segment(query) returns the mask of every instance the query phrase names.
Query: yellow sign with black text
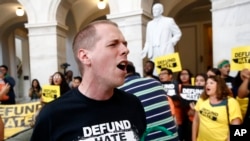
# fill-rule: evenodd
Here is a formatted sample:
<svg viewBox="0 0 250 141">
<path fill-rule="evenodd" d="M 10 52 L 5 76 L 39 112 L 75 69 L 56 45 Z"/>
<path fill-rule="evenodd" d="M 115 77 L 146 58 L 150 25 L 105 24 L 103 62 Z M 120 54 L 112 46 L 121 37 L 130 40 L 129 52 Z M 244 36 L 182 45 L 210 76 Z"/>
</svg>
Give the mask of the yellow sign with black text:
<svg viewBox="0 0 250 141">
<path fill-rule="evenodd" d="M 179 53 L 177 52 L 175 53 L 173 53 L 168 55 L 162 56 L 155 58 L 154 63 L 155 61 L 156 70 L 158 74 L 159 74 L 162 68 L 167 68 L 172 70 L 172 72 L 177 72 L 182 70 L 181 64 L 180 62 Z"/>
<path fill-rule="evenodd" d="M 56 85 L 44 85 L 42 88 L 42 101 L 46 103 L 50 102 L 60 97 L 60 87 Z"/>
<path fill-rule="evenodd" d="M 4 105 L 0 105 L 0 114 L 2 118 L 4 125 L 4 138 L 6 139 L 20 132 L 29 128 L 33 119 L 34 114 L 41 108 L 41 103 L 39 102 L 33 102 L 29 103 L 22 104 Z"/>
<path fill-rule="evenodd" d="M 239 46 L 241 47 L 236 47 L 232 49 L 231 60 L 230 65 L 231 63 L 231 70 L 232 70 L 240 71 L 245 68 L 250 68 L 250 46 Z"/>
</svg>

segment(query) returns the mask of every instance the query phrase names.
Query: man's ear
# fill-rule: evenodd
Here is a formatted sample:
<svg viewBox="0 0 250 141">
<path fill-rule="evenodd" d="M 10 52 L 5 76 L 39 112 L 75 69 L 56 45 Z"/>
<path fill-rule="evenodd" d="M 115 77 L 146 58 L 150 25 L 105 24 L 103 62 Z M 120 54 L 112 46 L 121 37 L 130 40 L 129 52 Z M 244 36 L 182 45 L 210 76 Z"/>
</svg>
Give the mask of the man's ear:
<svg viewBox="0 0 250 141">
<path fill-rule="evenodd" d="M 85 49 L 79 49 L 78 54 L 78 58 L 80 61 L 81 62 L 83 63 L 81 64 L 88 64 L 86 65 L 90 64 L 89 51 Z"/>
</svg>

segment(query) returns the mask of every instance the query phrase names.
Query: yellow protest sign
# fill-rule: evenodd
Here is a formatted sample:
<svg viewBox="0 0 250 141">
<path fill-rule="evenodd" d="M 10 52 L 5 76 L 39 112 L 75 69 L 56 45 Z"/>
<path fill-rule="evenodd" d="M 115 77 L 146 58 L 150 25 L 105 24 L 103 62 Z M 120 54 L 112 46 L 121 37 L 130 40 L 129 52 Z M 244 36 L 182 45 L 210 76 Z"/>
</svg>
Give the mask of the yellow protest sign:
<svg viewBox="0 0 250 141">
<path fill-rule="evenodd" d="M 182 70 L 181 64 L 180 62 L 179 53 L 172 53 L 174 54 L 170 54 L 168 55 L 162 56 L 155 58 L 154 63 L 155 61 L 156 70 L 158 74 L 159 74 L 162 68 L 166 68 L 170 69 L 174 72 L 177 72 Z"/>
<path fill-rule="evenodd" d="M 241 47 L 236 47 L 232 49 L 231 60 L 230 64 L 231 66 L 231 70 L 241 71 L 242 69 L 246 68 L 250 68 L 250 46 L 239 46 Z"/>
<path fill-rule="evenodd" d="M 41 103 L 39 102 L 32 102 L 30 103 L 21 104 L 5 105 L 0 105 L 0 114 L 2 117 L 4 124 L 4 139 L 6 139 L 14 135 L 15 134 L 27 129 L 30 128 L 31 123 L 33 119 L 33 115 L 41 108 Z"/>
<path fill-rule="evenodd" d="M 42 101 L 47 103 L 52 101 L 59 97 L 60 97 L 60 87 L 56 85 L 44 85 L 42 88 Z"/>
</svg>

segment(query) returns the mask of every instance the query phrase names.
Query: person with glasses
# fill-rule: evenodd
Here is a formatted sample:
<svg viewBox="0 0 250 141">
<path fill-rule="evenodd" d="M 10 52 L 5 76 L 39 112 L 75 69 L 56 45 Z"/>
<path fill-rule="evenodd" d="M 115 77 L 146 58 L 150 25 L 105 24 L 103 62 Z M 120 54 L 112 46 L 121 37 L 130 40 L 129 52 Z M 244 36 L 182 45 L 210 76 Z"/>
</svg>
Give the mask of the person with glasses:
<svg viewBox="0 0 250 141">
<path fill-rule="evenodd" d="M 162 68 L 159 74 L 159 78 L 166 92 L 168 100 L 170 104 L 171 110 L 175 120 L 177 126 L 178 128 L 178 124 L 179 126 L 181 121 L 180 118 L 180 98 L 181 98 L 178 93 L 178 83 L 173 77 L 173 73 L 171 69 L 166 68 Z"/>
<path fill-rule="evenodd" d="M 62 95 L 66 93 L 66 92 L 70 90 L 70 88 L 63 74 L 64 73 L 59 72 L 55 72 L 52 76 L 52 81 L 51 85 L 55 85 L 60 86 L 60 95 Z"/>
<path fill-rule="evenodd" d="M 181 110 L 181 124 L 178 129 L 179 129 L 180 137 L 182 138 L 179 140 L 183 141 L 183 140 L 187 141 L 191 141 L 191 137 L 190 124 L 191 124 L 189 119 L 188 112 L 190 110 L 189 101 L 182 98 L 181 97 L 181 102 L 180 106 Z M 192 79 L 193 75 L 189 69 L 185 68 L 179 72 L 177 76 L 177 80 L 179 85 L 179 95 L 182 91 L 183 86 L 191 86 L 192 84 Z"/>
</svg>

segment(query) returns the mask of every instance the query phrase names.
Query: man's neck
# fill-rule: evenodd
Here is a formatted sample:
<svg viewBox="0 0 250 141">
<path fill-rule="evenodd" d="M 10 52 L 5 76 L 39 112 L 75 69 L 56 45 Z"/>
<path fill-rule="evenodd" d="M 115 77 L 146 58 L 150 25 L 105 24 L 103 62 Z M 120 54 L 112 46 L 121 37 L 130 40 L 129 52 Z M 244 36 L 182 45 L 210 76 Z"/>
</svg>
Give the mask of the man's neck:
<svg viewBox="0 0 250 141">
<path fill-rule="evenodd" d="M 160 16 L 154 17 L 154 21 L 155 19 L 156 21 L 160 19 L 162 16 L 163 15 L 158 15 Z"/>
<path fill-rule="evenodd" d="M 106 100 L 110 99 L 113 95 L 114 88 L 109 88 L 104 84 L 99 84 L 97 80 L 96 82 L 94 79 L 83 79 L 81 83 L 78 88 L 81 93 L 87 97 L 91 99 L 98 100 Z"/>
</svg>

